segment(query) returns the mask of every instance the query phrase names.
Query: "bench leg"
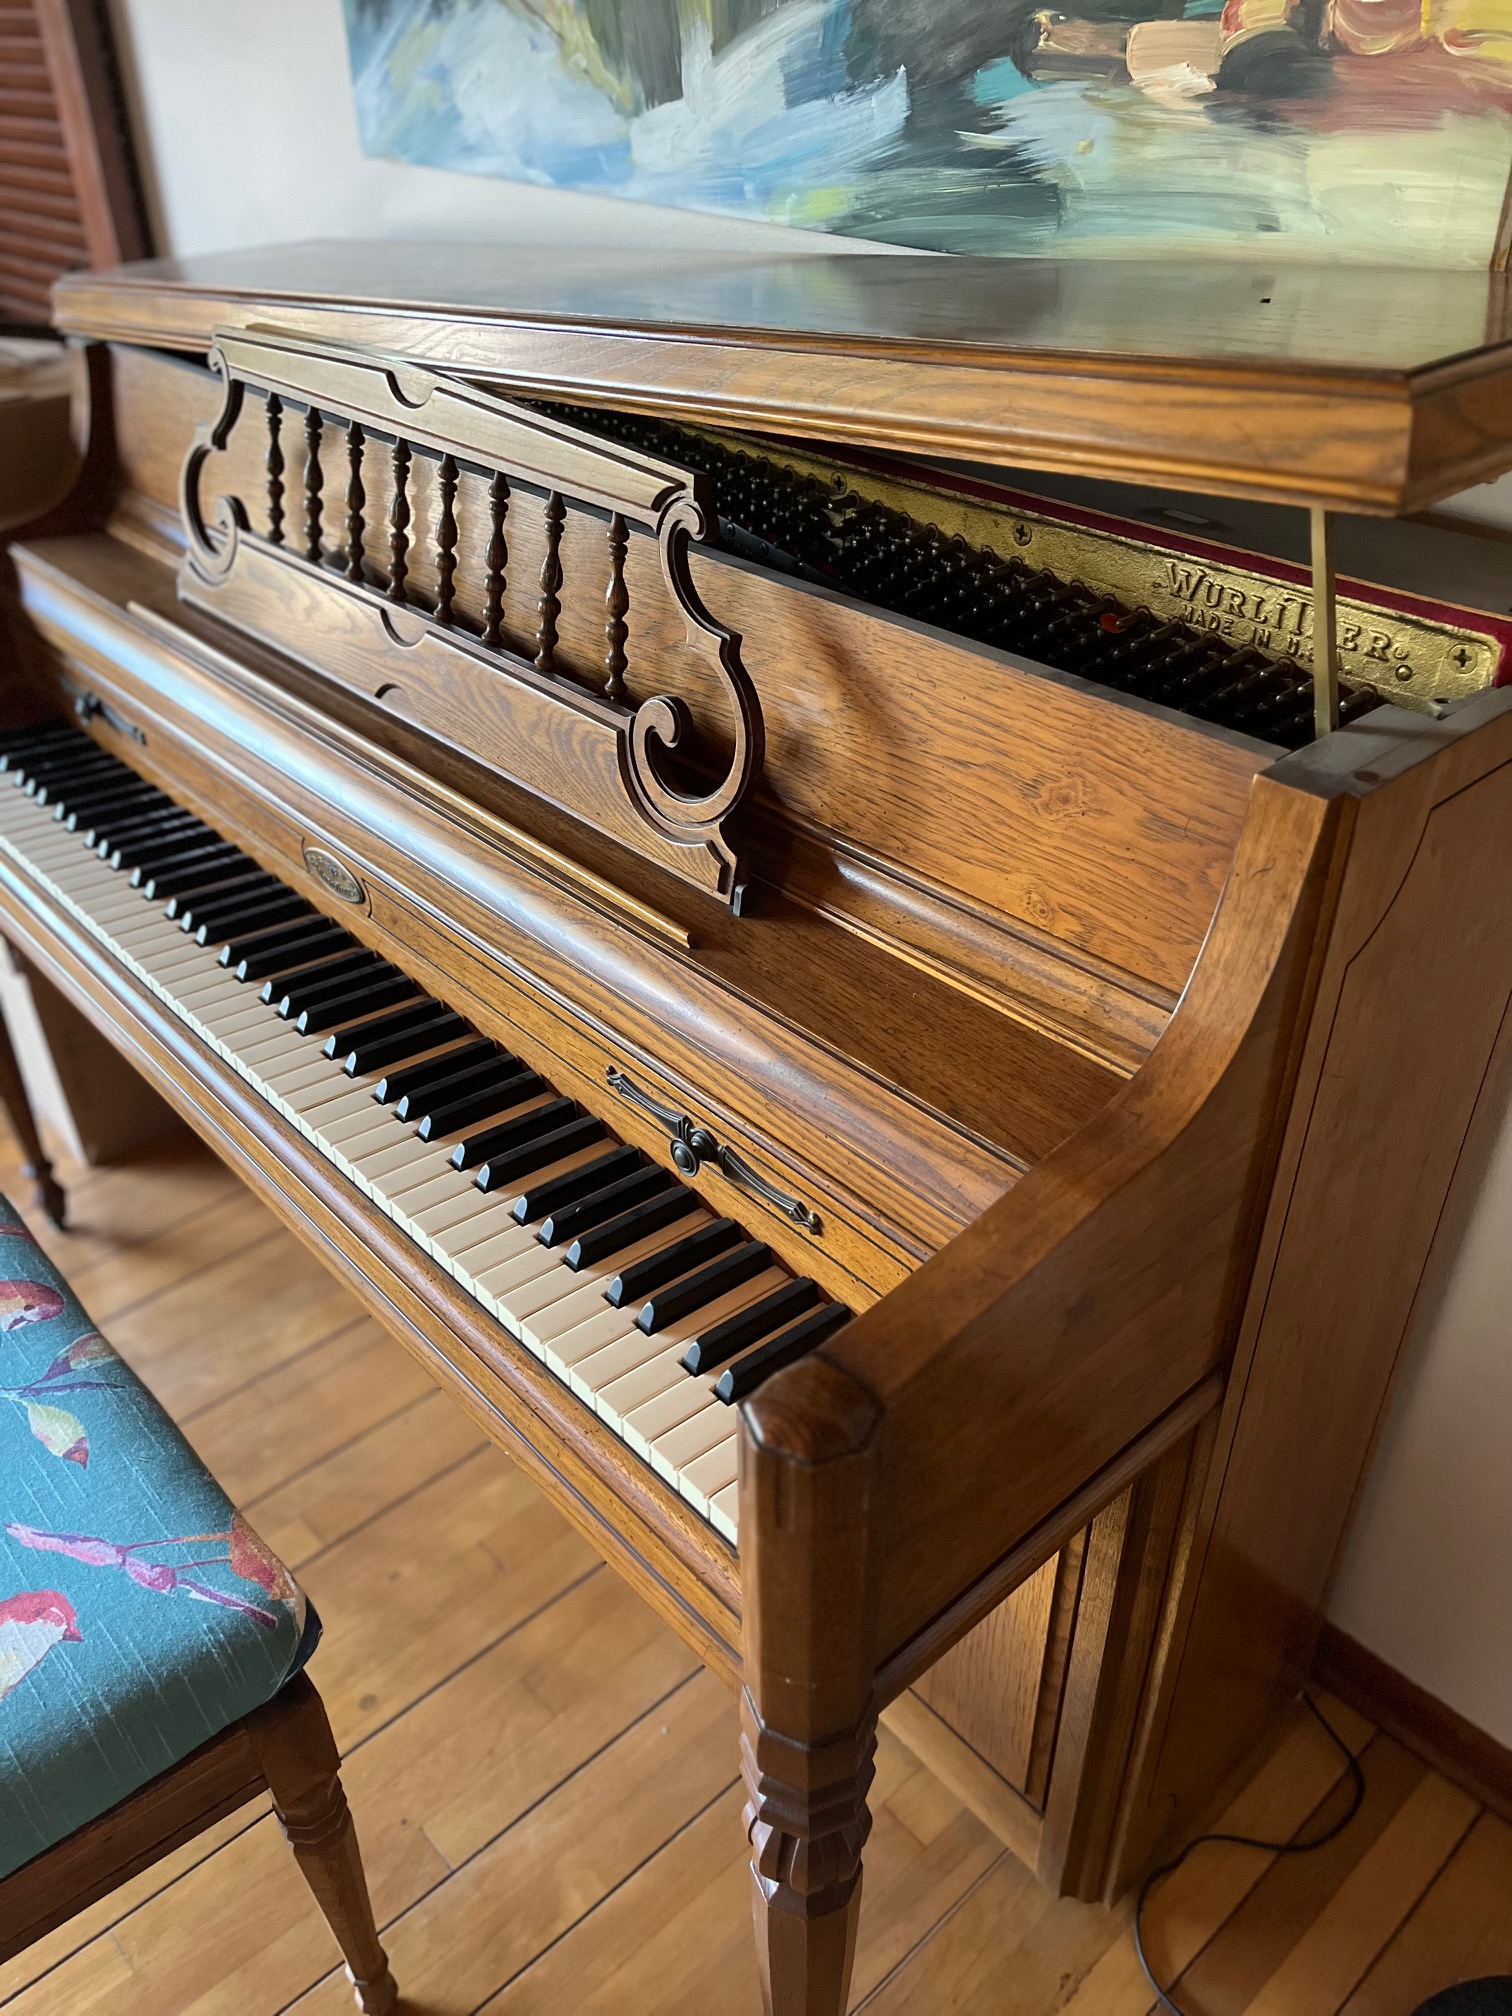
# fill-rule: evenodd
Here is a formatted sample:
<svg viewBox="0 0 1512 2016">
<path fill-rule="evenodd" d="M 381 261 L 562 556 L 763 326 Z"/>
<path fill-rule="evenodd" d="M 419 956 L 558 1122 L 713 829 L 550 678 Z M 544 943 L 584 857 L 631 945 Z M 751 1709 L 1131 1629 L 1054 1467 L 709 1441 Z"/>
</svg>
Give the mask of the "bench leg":
<svg viewBox="0 0 1512 2016">
<path fill-rule="evenodd" d="M 305 1675 L 300 1674 L 268 1706 L 247 1719 L 246 1730 L 270 1790 L 277 1815 L 305 1877 L 340 1946 L 364 2016 L 390 2016 L 397 2006 L 398 1992 L 377 1933 L 354 1827 L 339 1776 L 339 1756 L 320 1697 Z"/>
<path fill-rule="evenodd" d="M 5 1108 L 24 1158 L 23 1172 L 33 1184 L 36 1201 L 51 1223 L 59 1229 L 63 1228 L 66 1204 L 65 1194 L 55 1177 L 52 1165 L 44 1152 L 4 1015 L 0 1011 L 0 1102 Z"/>
</svg>

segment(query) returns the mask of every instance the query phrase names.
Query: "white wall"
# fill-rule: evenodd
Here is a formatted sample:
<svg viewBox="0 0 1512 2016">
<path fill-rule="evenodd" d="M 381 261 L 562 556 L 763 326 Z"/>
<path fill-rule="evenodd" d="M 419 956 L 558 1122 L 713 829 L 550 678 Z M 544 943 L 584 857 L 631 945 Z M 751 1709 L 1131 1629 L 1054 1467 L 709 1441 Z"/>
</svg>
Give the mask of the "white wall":
<svg viewBox="0 0 1512 2016">
<path fill-rule="evenodd" d="M 366 160 L 358 146 L 338 0 L 111 0 L 158 236 L 164 251 L 186 253 L 318 236 L 435 236 L 798 254 L 834 250 L 835 240 L 813 234 Z M 1512 1335 L 1512 1131 L 1492 1119 L 1478 1155 L 1487 1177 L 1467 1176 L 1435 1258 L 1433 1291 L 1425 1296 L 1409 1358 L 1339 1581 L 1332 1612 L 1343 1628 L 1502 1741 L 1512 1745 Z M 1512 529 L 1512 479 L 1468 493 L 1447 510 Z"/>
<path fill-rule="evenodd" d="M 116 40 L 138 124 L 139 148 L 157 242 L 167 252 L 182 254 L 326 236 L 530 241 L 787 254 L 834 251 L 835 239 L 808 232 L 367 159 L 359 147 L 339 0 L 109 0 Z M 858 251 L 888 249 L 846 240 Z"/>
</svg>

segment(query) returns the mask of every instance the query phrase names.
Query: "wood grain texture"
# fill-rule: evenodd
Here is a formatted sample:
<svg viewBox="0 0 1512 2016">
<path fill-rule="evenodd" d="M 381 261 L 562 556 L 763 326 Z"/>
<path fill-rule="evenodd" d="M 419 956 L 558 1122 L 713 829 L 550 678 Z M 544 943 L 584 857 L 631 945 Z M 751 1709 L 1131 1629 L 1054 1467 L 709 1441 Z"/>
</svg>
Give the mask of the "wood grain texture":
<svg viewBox="0 0 1512 2016">
<path fill-rule="evenodd" d="M 1073 945 L 1097 975 L 1101 999 L 1082 1006 L 1092 1042 L 1099 1024 L 1169 1009 L 1188 975 L 1215 906 L 1264 748 L 1155 711 L 1124 706 L 1072 679 L 1025 672 L 1014 659 L 715 553 L 696 555 L 693 578 L 702 596 L 737 628 L 766 719 L 768 752 L 758 848 L 770 818 L 781 886 L 872 932 L 883 931 L 997 995 L 1029 987 L 1048 946 Z M 122 475 L 131 493 L 176 508 L 179 459 L 196 426 L 216 410 L 216 381 L 182 362 L 118 346 L 110 350 Z M 631 539 L 626 572 L 643 667 L 688 704 L 705 733 L 725 732 L 702 678 L 689 677 L 681 627 L 647 539 Z M 607 564 L 600 528 L 573 517 L 566 527 L 564 568 L 571 584 L 560 619 L 559 656 L 576 677 L 592 682 L 600 665 Z M 480 478 L 462 473 L 458 610 L 480 626 L 486 621 L 488 512 Z M 543 549 L 539 509 L 512 514 L 505 628 L 527 638 Z M 206 470 L 206 488 L 242 497 L 259 530 L 262 471 L 256 431 L 244 420 Z M 806 844 L 839 854 L 795 878 L 788 857 Z M 418 526 L 434 524 L 435 490 L 426 476 L 414 498 Z M 433 596 L 421 538 L 414 591 Z M 369 479 L 380 505 L 388 478 L 380 468 Z M 1097 730 L 1116 706 L 1118 736 Z M 974 748 L 970 767 L 956 760 L 964 739 Z M 1042 979 L 1032 1002 L 1050 1014 Z"/>
<path fill-rule="evenodd" d="M 1437 1226 L 1512 995 L 1508 906 L 1464 871 L 1464 863 L 1512 814 L 1512 723 L 1497 704 L 1467 715 L 1485 728 L 1448 748 L 1411 733 L 1393 749 L 1361 740 L 1348 773 L 1360 786 L 1355 835 L 1235 1359 L 1235 1367 L 1151 1729 L 1141 1785 L 1125 1815 L 1120 1867 L 1130 1870 L 1151 1853 L 1152 1836 L 1197 1780 L 1214 1787 L 1238 1770 L 1284 1694 L 1306 1673 L 1341 1537 L 1380 1422 Z M 1256 1658 L 1240 1668 L 1226 1650 L 1237 1618 L 1257 1625 Z M 1297 1409 L 1314 1432 L 1276 1437 L 1280 1417 Z M 1413 1167 L 1412 1184 L 1381 1180 L 1385 1170 Z M 1425 1052 L 1420 1036 L 1431 1025 L 1437 1040 Z"/>
<path fill-rule="evenodd" d="M 733 424 L 1222 493 L 1385 511 L 1419 508 L 1512 463 L 1505 404 L 1507 283 L 1504 275 L 1205 265 L 1161 271 L 1109 261 L 934 259 L 837 254 L 773 263 L 645 254 L 424 245 L 369 247 L 348 242 L 205 256 L 65 283 L 57 312 L 71 331 L 204 351 L 215 328 L 261 322 L 317 340 L 338 319 L 345 339 L 492 382 Z"/>
</svg>

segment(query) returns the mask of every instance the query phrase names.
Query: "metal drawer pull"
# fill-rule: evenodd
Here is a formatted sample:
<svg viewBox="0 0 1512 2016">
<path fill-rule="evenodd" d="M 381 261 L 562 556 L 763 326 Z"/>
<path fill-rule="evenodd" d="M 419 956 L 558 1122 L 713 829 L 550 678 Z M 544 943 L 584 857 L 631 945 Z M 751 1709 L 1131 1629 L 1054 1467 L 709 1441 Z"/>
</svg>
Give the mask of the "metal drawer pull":
<svg viewBox="0 0 1512 2016">
<path fill-rule="evenodd" d="M 704 1162 L 712 1162 L 729 1180 L 757 1196 L 803 1230 L 816 1235 L 822 1223 L 817 1213 L 795 1196 L 781 1191 L 763 1176 L 733 1147 L 720 1143 L 710 1130 L 652 1096 L 616 1067 L 609 1066 L 606 1073 L 607 1084 L 624 1099 L 657 1119 L 669 1131 L 671 1156 L 677 1168 L 686 1176 L 693 1177 Z"/>
<path fill-rule="evenodd" d="M 142 729 L 124 719 L 96 693 L 86 692 L 77 696 L 74 703 L 74 711 L 80 722 L 86 725 L 92 721 L 98 720 L 111 729 L 130 738 L 138 744 L 145 746 L 146 736 Z"/>
</svg>

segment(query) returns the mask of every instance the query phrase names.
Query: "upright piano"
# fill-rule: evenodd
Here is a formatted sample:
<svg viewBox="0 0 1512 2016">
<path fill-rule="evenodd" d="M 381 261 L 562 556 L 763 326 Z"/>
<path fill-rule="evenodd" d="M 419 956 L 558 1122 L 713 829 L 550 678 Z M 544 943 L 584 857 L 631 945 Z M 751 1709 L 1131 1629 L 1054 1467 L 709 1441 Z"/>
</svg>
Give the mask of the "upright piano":
<svg viewBox="0 0 1512 2016">
<path fill-rule="evenodd" d="M 757 1943 L 772 2011 L 837 2016 L 846 1999 L 881 1715 L 1058 1891 L 1110 1897 L 1196 1823 L 1254 1756 L 1302 1676 L 1462 1144 L 1512 1000 L 1512 696 L 1503 687 L 1507 612 L 1333 574 L 1332 513 L 1405 514 L 1512 466 L 1512 364 L 1504 280 L 1479 274 L 816 256 L 765 262 L 379 244 L 288 247 L 67 277 L 54 306 L 72 349 L 79 479 L 11 548 L 0 787 L 0 926 L 283 1216 L 739 1695 Z M 1048 496 L 1070 476 L 1262 501 L 1312 514 L 1309 570 Z"/>
</svg>

